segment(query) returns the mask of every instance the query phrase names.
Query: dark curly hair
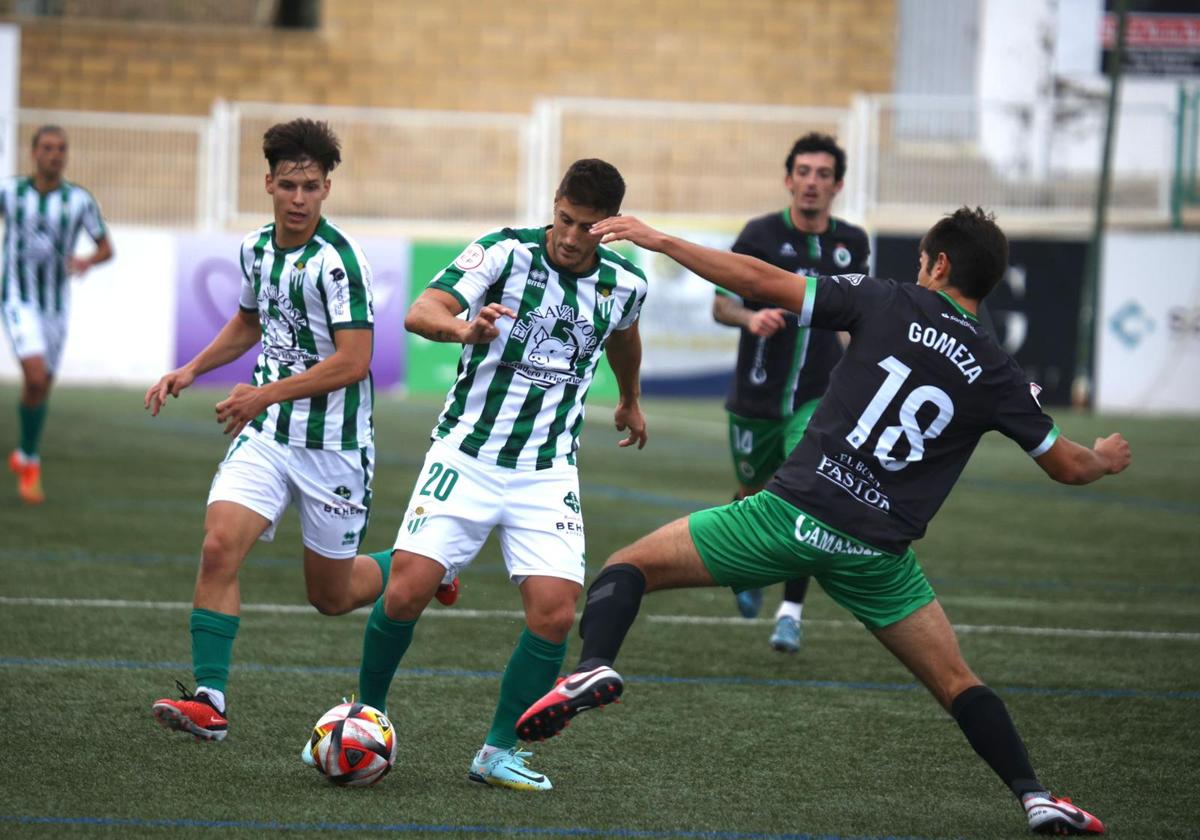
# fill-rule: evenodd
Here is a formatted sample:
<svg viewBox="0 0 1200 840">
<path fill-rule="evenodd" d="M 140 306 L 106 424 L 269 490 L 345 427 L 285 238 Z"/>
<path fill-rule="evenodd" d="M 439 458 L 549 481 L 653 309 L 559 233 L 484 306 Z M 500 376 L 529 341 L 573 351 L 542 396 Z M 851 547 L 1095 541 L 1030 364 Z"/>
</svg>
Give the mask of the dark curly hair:
<svg viewBox="0 0 1200 840">
<path fill-rule="evenodd" d="M 582 159 L 576 161 L 568 168 L 557 190 L 555 199 L 565 198 L 573 204 L 605 212 L 610 216 L 619 213 L 625 192 L 625 183 L 618 170 L 607 162 L 597 159 Z"/>
<path fill-rule="evenodd" d="M 265 133 L 263 139 L 263 151 L 273 175 L 276 171 L 277 165 L 282 161 L 300 162 L 311 161 L 317 164 L 326 176 L 341 162 L 340 141 L 327 123 L 304 118 L 299 118 L 289 122 L 273 125 Z"/>
<path fill-rule="evenodd" d="M 846 171 L 846 153 L 838 144 L 833 136 L 818 132 L 811 132 L 796 140 L 785 162 L 785 170 L 787 174 L 791 174 L 795 157 L 800 154 L 815 153 L 826 153 L 832 156 L 835 162 L 834 173 L 834 182 L 842 182 Z"/>
<path fill-rule="evenodd" d="M 1008 267 L 1009 245 L 1007 238 L 995 221 L 994 215 L 978 207 L 974 209 L 964 206 L 940 220 L 926 233 L 919 246 L 931 265 L 939 253 L 945 253 L 951 267 L 949 283 L 970 299 L 983 300 L 1003 277 Z"/>
</svg>

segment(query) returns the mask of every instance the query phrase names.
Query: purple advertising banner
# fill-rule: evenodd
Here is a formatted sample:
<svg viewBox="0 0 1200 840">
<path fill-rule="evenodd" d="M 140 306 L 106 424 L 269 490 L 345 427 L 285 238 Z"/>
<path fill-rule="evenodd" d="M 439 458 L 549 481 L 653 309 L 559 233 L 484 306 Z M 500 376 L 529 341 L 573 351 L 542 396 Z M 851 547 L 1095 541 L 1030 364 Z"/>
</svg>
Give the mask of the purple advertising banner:
<svg viewBox="0 0 1200 840">
<path fill-rule="evenodd" d="M 228 234 L 182 234 L 177 238 L 178 258 L 175 361 L 177 366 L 186 363 L 208 344 L 237 310 L 242 274 L 238 261 L 241 237 Z M 403 319 L 408 297 L 407 289 L 411 265 L 410 246 L 407 239 L 358 239 L 372 269 L 375 327 L 372 373 L 376 387 L 391 388 L 403 382 L 405 374 Z M 257 346 L 236 361 L 197 379 L 202 384 L 231 384 L 250 381 L 259 350 Z"/>
</svg>

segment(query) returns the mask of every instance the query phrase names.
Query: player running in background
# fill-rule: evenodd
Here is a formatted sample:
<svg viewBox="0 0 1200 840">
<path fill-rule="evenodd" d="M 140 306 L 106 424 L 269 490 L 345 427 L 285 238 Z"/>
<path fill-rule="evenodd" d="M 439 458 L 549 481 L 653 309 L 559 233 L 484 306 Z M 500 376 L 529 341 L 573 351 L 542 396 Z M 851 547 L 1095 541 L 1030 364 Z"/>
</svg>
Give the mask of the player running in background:
<svg viewBox="0 0 1200 840">
<path fill-rule="evenodd" d="M 22 386 L 18 407 L 20 441 L 8 458 L 9 469 L 18 476 L 18 495 L 27 505 L 44 502 L 39 447 L 48 408 L 49 393 L 62 356 L 69 321 L 70 275 L 83 276 L 91 267 L 111 259 L 113 249 L 97 203 L 87 190 L 62 178 L 67 161 L 68 141 L 65 131 L 59 126 L 45 125 L 35 130 L 32 141 L 33 176 L 16 177 L 0 184 L 0 214 L 7 220 L 0 283 L 0 295 L 4 324 L 22 370 Z M 85 230 L 97 246 L 87 257 L 75 257 L 74 250 L 81 229 Z"/>
<path fill-rule="evenodd" d="M 731 451 L 738 486 L 735 501 L 759 492 L 799 441 L 828 383 L 830 372 L 843 356 L 842 345 L 836 332 L 801 326 L 796 315 L 767 302 L 740 298 L 718 286 L 713 303 L 713 318 L 721 323 L 741 328 L 736 367 L 725 405 L 728 415 Z M 785 184 L 792 201 L 784 210 L 748 221 L 731 250 L 757 258 L 797 275 L 811 276 L 868 272 L 869 241 L 865 231 L 831 215 L 831 205 L 842 188 L 846 169 L 846 154 L 833 137 L 813 131 L 796 140 L 785 161 Z M 769 644 L 777 651 L 795 653 L 800 647 L 802 608 L 808 586 L 807 576 L 785 581 L 783 600 L 777 610 Z M 737 608 L 746 619 L 758 615 L 764 598 L 761 587 L 737 592 Z"/>
<path fill-rule="evenodd" d="M 619 445 L 643 447 L 648 436 L 639 403 L 640 340 L 637 321 L 648 288 L 643 272 L 611 250 L 601 247 L 590 226 L 618 212 L 626 189 L 618 170 L 601 160 L 585 159 L 570 165 L 556 192 L 552 224 L 546 228 L 504 229 L 478 239 L 432 281 L 407 313 L 405 328 L 431 340 L 463 344 L 458 377 L 450 389 L 391 554 L 390 581 L 366 623 L 358 699 L 384 711 L 395 670 L 413 638 L 414 626 L 438 588 L 470 564 L 492 530 L 497 529 L 509 577 L 519 588 L 527 621 L 505 670 L 491 728 L 470 766 L 470 780 L 518 790 L 550 790 L 551 781 L 527 767 L 528 752 L 518 750 L 514 726 L 526 707 L 553 686 L 561 668 L 585 572 L 585 542 L 576 458 L 586 396 L 603 350 L 617 379 L 620 395 L 614 418 L 617 429 L 629 431 Z"/>
<path fill-rule="evenodd" d="M 207 740 L 223 740 L 228 728 L 225 693 L 240 610 L 239 569 L 256 540 L 270 540 L 284 511 L 295 502 L 302 524 L 304 574 L 309 601 L 323 614 L 336 615 L 376 601 L 382 590 L 387 568 L 356 554 L 368 524 L 374 459 L 372 420 L 373 398 L 369 372 L 373 343 L 373 312 L 370 269 L 358 244 L 320 214 L 330 189 L 329 174 L 341 160 L 338 140 L 326 123 L 299 119 L 267 129 L 262 147 L 269 166 L 265 187 L 273 202 L 275 220 L 246 237 L 239 252 L 243 276 L 238 309 L 214 340 L 186 365 L 162 377 L 145 395 L 145 405 L 156 416 L 169 396 L 177 397 L 197 376 L 233 361 L 261 342 L 253 384 L 237 384 L 216 407 L 216 419 L 234 439 L 217 471 L 208 498 L 204 539 L 190 622 L 195 694 L 180 685 L 182 700 L 159 699 L 152 712 L 164 726 Z"/>
<path fill-rule="evenodd" d="M 704 278 L 753 299 L 770 301 L 800 315 L 801 325 L 851 332 L 851 342 L 803 439 L 761 494 L 677 520 L 613 555 L 592 585 L 580 626 L 583 644 L 579 668 L 529 709 L 517 724 L 521 737 L 534 741 L 557 733 L 575 713 L 603 705 L 620 694 L 624 684 L 612 665 L 646 591 L 684 587 L 762 585 L 801 574 L 812 574 L 833 599 L 848 609 L 921 681 L 958 724 L 971 745 L 1022 802 L 1030 828 L 1037 833 L 1103 834 L 1100 820 L 1052 794 L 1037 777 L 1003 701 L 973 673 L 962 658 L 954 632 L 910 548 L 943 503 L 984 432 L 996 430 L 1015 441 L 1054 481 L 1083 485 L 1124 470 L 1131 460 L 1127 442 L 1118 434 L 1098 440 L 1092 449 L 1067 440 L 1037 402 L 1038 388 L 976 322 L 977 306 L 1006 272 L 1008 241 L 989 215 L 964 208 L 937 222 L 921 240 L 917 286 L 877 280 L 857 274 L 801 279 L 754 259 L 700 247 L 654 230 L 631 218 L 613 218 L 595 227 L 605 241 L 624 239 L 667 255 Z"/>
</svg>

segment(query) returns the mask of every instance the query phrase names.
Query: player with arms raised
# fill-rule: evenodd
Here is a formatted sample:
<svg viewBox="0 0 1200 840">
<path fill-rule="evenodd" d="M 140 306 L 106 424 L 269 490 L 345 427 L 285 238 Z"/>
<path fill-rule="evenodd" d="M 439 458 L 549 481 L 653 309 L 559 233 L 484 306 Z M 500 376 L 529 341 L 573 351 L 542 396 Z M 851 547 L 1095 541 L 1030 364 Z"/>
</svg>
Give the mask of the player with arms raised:
<svg viewBox="0 0 1200 840">
<path fill-rule="evenodd" d="M 63 128 L 48 124 L 35 130 L 32 141 L 33 176 L 14 178 L 0 185 L 0 214 L 7 220 L 0 280 L 0 299 L 5 327 L 22 370 L 22 386 L 18 408 L 20 434 L 18 447 L 9 455 L 9 469 L 18 476 L 18 493 L 23 502 L 36 505 L 44 501 L 39 448 L 52 382 L 61 361 L 69 321 L 70 275 L 82 276 L 93 266 L 112 258 L 113 250 L 96 201 L 87 190 L 63 179 L 69 142 Z M 80 230 L 85 230 L 97 247 L 86 258 L 73 255 Z"/>
<path fill-rule="evenodd" d="M 267 129 L 262 147 L 269 166 L 265 183 L 274 205 L 274 221 L 245 237 L 239 258 L 244 276 L 238 309 L 216 338 L 189 363 L 163 377 L 146 392 L 145 405 L 156 416 L 169 396 L 177 397 L 197 376 L 233 361 L 261 342 L 253 384 L 238 384 L 216 407 L 216 418 L 233 440 L 213 482 L 208 499 L 203 548 L 190 621 L 195 693 L 181 686 L 182 700 L 161 699 L 153 704 L 153 714 L 162 725 L 207 740 L 224 740 L 228 727 L 225 693 L 240 608 L 239 568 L 256 540 L 270 540 L 284 511 L 295 502 L 302 524 L 304 574 L 309 601 L 323 614 L 337 615 L 373 602 L 381 593 L 387 569 L 357 552 L 368 522 L 374 461 L 370 364 L 374 340 L 370 269 L 359 246 L 320 213 L 330 189 L 329 174 L 341 160 L 338 140 L 326 123 L 299 119 Z"/>
<path fill-rule="evenodd" d="M 1131 460 L 1127 442 L 1118 434 L 1098 440 L 1092 449 L 1067 440 L 1037 402 L 1037 388 L 975 320 L 979 304 L 1006 272 L 1008 240 L 989 214 L 964 208 L 936 223 L 921 241 L 917 285 L 880 281 L 857 274 L 803 279 L 752 258 L 708 249 L 663 234 L 631 218 L 614 218 L 595 226 L 606 240 L 625 239 L 670 257 L 701 276 L 752 299 L 771 301 L 799 315 L 803 326 L 850 331 L 851 342 L 803 439 L 763 492 L 741 501 L 675 521 L 613 555 L 591 587 L 579 630 L 584 640 L 578 669 L 528 710 L 517 725 L 520 736 L 534 741 L 556 733 L 579 711 L 600 706 L 621 693 L 624 684 L 612 665 L 646 591 L 697 586 L 758 586 L 804 574 L 813 575 L 829 595 L 852 613 L 921 681 L 958 724 L 971 745 L 1022 802 L 1030 828 L 1037 833 L 1101 834 L 1100 820 L 1050 793 L 1037 777 L 1003 701 L 973 673 L 962 658 L 954 632 L 910 548 L 948 496 L 983 433 L 996 430 L 1013 440 L 1055 481 L 1083 485 L 1126 469 Z"/>
</svg>

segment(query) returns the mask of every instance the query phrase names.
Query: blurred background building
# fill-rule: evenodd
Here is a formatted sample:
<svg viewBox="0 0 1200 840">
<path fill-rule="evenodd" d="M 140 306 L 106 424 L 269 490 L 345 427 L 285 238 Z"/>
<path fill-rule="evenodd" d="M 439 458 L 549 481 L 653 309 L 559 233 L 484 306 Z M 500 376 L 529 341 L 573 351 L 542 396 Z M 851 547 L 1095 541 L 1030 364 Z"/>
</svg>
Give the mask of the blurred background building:
<svg viewBox="0 0 1200 840">
<path fill-rule="evenodd" d="M 601 4 L 458 0 L 0 0 L 0 176 L 25 170 L 29 134 L 41 122 L 65 125 L 72 137 L 69 176 L 93 191 L 116 230 L 119 261 L 100 276 L 145 290 L 146 254 L 156 252 L 157 287 L 196 285 L 196 267 L 270 212 L 262 187 L 261 134 L 268 124 L 302 114 L 330 120 L 343 140 L 345 157 L 326 210 L 355 231 L 402 249 L 396 291 L 406 301 L 462 243 L 499 224 L 543 224 L 561 170 L 577 157 L 600 156 L 618 165 L 630 185 L 625 209 L 718 245 L 727 244 L 745 219 L 783 206 L 782 163 L 794 137 L 813 129 L 836 134 L 849 153 L 849 172 L 835 212 L 873 231 L 876 274 L 911 280 L 917 238 L 939 215 L 963 204 L 986 206 L 1013 237 L 1014 269 L 994 302 L 998 334 L 1056 401 L 1067 401 L 1078 368 L 1089 370 L 1101 406 L 1200 411 L 1200 267 L 1197 148 L 1200 65 L 1200 11 L 1188 0 L 1130 0 L 1124 69 L 1111 158 L 1110 236 L 1093 292 L 1085 267 L 1101 167 L 1109 84 L 1103 61 L 1115 43 L 1115 2 L 1092 0 L 614 0 Z M 647 315 L 647 381 L 710 391 L 732 362 L 732 335 L 707 317 L 707 289 L 663 263 L 650 264 L 658 279 Z M 422 391 L 426 375 L 443 388 L 448 361 L 409 341 L 402 348 L 396 383 Z M 91 349 L 86 357 L 108 377 L 140 382 L 148 372 L 133 364 L 115 372 Z M 65 370 L 82 374 L 85 334 L 74 326 Z M 156 305 L 178 310 L 180 295 L 167 288 Z M 1078 317 L 1095 294 L 1095 318 Z M 1150 365 L 1159 375 L 1127 380 Z M 154 370 L 173 360 L 155 352 Z"/>
</svg>

